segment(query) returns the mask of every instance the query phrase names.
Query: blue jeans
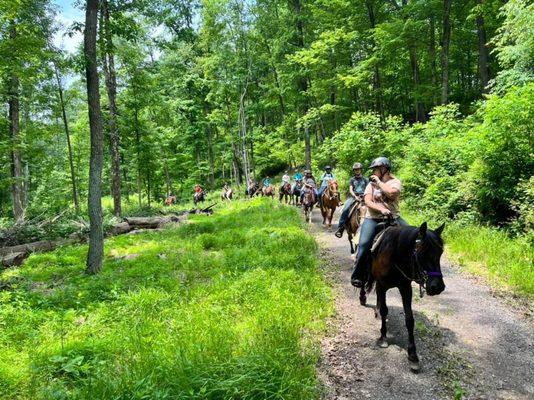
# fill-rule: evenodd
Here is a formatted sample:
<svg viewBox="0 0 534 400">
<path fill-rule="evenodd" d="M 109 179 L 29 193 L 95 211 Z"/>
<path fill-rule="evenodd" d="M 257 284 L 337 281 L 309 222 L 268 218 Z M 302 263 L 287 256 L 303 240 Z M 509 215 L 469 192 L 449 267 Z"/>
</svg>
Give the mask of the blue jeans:
<svg viewBox="0 0 534 400">
<path fill-rule="evenodd" d="M 347 198 L 343 209 L 338 223 L 338 228 L 344 228 L 344 226 L 347 220 L 349 212 L 350 209 L 355 200 L 352 196 L 351 196 Z"/>
<path fill-rule="evenodd" d="M 380 220 L 377 220 L 369 218 L 365 218 L 360 228 L 360 236 L 354 269 L 351 276 L 351 280 L 357 279 L 363 281 L 365 281 L 369 272 L 370 251 L 376 234 L 376 228 Z M 400 226 L 408 226 L 407 222 L 398 216 L 397 221 Z"/>
</svg>

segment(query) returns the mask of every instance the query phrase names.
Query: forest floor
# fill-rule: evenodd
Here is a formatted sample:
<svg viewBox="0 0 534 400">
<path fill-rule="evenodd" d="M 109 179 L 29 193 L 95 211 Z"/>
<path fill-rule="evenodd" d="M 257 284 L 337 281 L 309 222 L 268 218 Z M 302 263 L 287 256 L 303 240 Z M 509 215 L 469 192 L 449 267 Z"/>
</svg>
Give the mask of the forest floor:
<svg viewBox="0 0 534 400">
<path fill-rule="evenodd" d="M 322 340 L 319 374 L 325 400 L 364 399 L 534 399 L 534 384 L 531 377 L 534 366 L 534 321 L 492 294 L 490 288 L 483 283 L 465 274 L 457 267 L 442 258 L 442 268 L 447 289 L 441 295 L 419 299 L 418 290 L 414 290 L 414 312 L 416 323 L 416 343 L 422 369 L 417 374 L 410 371 L 407 359 L 407 335 L 400 296 L 397 290 L 388 290 L 387 297 L 389 310 L 388 321 L 389 348 L 384 349 L 376 346 L 376 340 L 379 336 L 380 322 L 374 316 L 375 294 L 368 295 L 368 306 L 360 306 L 356 290 L 350 284 L 350 275 L 353 264 L 346 235 L 341 239 L 335 238 L 332 232 L 321 226 L 322 219 L 318 210 L 314 210 L 311 230 L 319 243 L 325 272 L 335 289 L 335 315 L 330 321 L 330 333 Z"/>
</svg>

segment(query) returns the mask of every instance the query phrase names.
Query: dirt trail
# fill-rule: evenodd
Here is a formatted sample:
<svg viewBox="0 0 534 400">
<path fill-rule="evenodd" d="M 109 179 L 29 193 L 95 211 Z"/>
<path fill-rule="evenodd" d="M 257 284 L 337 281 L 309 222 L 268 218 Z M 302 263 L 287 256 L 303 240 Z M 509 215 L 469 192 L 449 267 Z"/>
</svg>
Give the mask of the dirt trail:
<svg viewBox="0 0 534 400">
<path fill-rule="evenodd" d="M 458 269 L 444 262 L 443 269 L 446 290 L 439 296 L 420 298 L 414 285 L 414 311 L 416 323 L 416 343 L 421 363 L 421 370 L 417 375 L 409 370 L 406 352 L 407 338 L 400 296 L 396 289 L 388 291 L 388 329 L 389 347 L 385 349 L 376 346 L 380 325 L 379 320 L 374 318 L 375 293 L 369 294 L 367 308 L 359 304 L 356 291 L 349 283 L 352 264 L 347 238 L 337 239 L 320 224 L 321 216 L 315 209 L 311 229 L 320 244 L 328 275 L 332 278 L 336 291 L 336 315 L 331 322 L 331 334 L 323 340 L 319 373 L 324 391 L 323 399 L 400 399 L 448 399 L 455 398 L 474 399 L 534 399 L 534 325 L 532 321 L 524 319 L 492 295 L 487 287 L 462 274 Z"/>
</svg>

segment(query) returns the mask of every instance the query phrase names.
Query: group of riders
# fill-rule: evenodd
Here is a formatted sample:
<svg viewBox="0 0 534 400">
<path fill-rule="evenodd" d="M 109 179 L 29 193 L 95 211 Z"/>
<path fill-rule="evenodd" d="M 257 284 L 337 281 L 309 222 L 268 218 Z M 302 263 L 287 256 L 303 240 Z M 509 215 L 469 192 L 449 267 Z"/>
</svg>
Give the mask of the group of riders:
<svg viewBox="0 0 534 400">
<path fill-rule="evenodd" d="M 409 225 L 399 216 L 399 196 L 402 189 L 400 180 L 391 173 L 391 163 L 387 157 L 378 157 L 372 161 L 368 168 L 372 171 L 368 179 L 363 174 L 363 165 L 357 161 L 352 168 L 353 174 L 349 181 L 349 195 L 344 204 L 339 202 L 343 207 L 335 236 L 341 238 L 347 228 L 350 216 L 356 209 L 363 211 L 361 224 L 359 228 L 359 238 L 354 268 L 351 278 L 352 285 L 359 288 L 363 287 L 366 282 L 371 255 L 371 248 L 377 232 L 378 225 L 386 221 L 391 224 L 403 226 Z M 312 203 L 318 203 L 320 207 L 323 195 L 330 182 L 335 181 L 335 177 L 331 166 L 326 166 L 323 173 L 318 182 L 310 170 L 306 169 L 302 175 L 298 170 L 293 176 L 294 182 L 291 186 L 291 192 L 299 191 L 301 205 L 304 197 L 308 192 L 312 199 Z M 287 170 L 282 178 L 281 193 L 291 182 L 290 177 Z M 271 186 L 271 179 L 267 176 L 262 182 L 264 187 Z M 255 183 L 249 182 L 249 186 Z"/>
<path fill-rule="evenodd" d="M 399 196 L 402 188 L 400 180 L 391 174 L 391 162 L 385 157 L 378 157 L 370 164 L 369 169 L 373 171 L 368 179 L 363 174 L 363 165 L 358 162 L 352 166 L 353 175 L 349 181 L 349 190 L 350 194 L 344 204 L 338 201 L 338 205 L 344 205 L 339 221 L 335 236 L 341 239 L 347 226 L 351 214 L 357 209 L 363 210 L 363 221 L 359 228 L 359 238 L 355 264 L 351 279 L 352 286 L 361 287 L 365 284 L 371 253 L 371 248 L 376 234 L 378 224 L 387 220 L 398 225 L 407 226 L 407 223 L 399 216 Z M 293 184 L 288 170 L 283 174 L 280 194 L 286 193 L 297 198 L 297 203 L 303 204 L 305 196 L 311 197 L 311 203 L 321 205 L 323 194 L 330 182 L 336 181 L 331 166 L 326 166 L 323 173 L 318 182 L 309 169 L 301 171 L 296 169 L 293 176 Z M 274 189 L 270 177 L 266 176 L 262 181 L 262 187 L 250 177 L 247 188 L 247 195 L 251 196 L 259 194 L 274 196 Z M 194 189 L 194 197 L 195 203 L 204 199 L 205 192 L 201 186 L 197 184 Z M 225 182 L 221 196 L 221 200 L 231 200 L 232 190 Z"/>
</svg>

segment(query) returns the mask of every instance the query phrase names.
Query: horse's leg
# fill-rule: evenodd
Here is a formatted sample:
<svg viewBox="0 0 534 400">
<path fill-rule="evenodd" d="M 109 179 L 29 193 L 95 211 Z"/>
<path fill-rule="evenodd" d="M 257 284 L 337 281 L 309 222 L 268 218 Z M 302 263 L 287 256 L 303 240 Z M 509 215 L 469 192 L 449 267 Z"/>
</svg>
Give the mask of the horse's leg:
<svg viewBox="0 0 534 400">
<path fill-rule="evenodd" d="M 380 328 L 381 335 L 377 342 L 378 346 L 384 348 L 388 347 L 387 336 L 387 328 L 386 323 L 388 312 L 388 308 L 386 304 L 386 291 L 378 282 L 376 286 L 377 303 L 377 307 L 379 311 L 381 318 L 381 330 Z"/>
<path fill-rule="evenodd" d="M 367 299 L 365 289 L 363 286 L 361 289 L 360 287 L 359 300 L 361 305 L 365 307 Z"/>
<path fill-rule="evenodd" d="M 419 365 L 419 360 L 417 355 L 416 350 L 414 335 L 414 320 L 412 308 L 412 288 L 410 284 L 400 287 L 399 289 L 402 299 L 405 318 L 406 327 L 408 331 L 408 357 L 410 364 L 410 368 L 414 371 L 418 371 L 420 366 Z"/>
<path fill-rule="evenodd" d="M 347 232 L 348 239 L 350 246 L 351 255 L 354 254 L 354 247 L 352 239 L 352 234 L 348 233 Z"/>
</svg>

